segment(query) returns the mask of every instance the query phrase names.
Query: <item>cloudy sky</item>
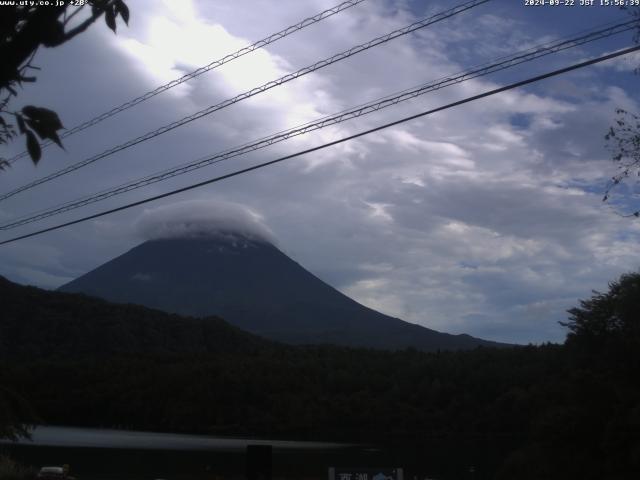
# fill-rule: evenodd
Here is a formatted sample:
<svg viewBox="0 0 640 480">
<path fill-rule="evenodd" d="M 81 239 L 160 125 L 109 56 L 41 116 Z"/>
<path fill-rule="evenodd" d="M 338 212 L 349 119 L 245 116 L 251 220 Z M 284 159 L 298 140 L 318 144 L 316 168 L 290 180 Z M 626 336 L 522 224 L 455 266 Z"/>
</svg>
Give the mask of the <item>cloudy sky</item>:
<svg viewBox="0 0 640 480">
<path fill-rule="evenodd" d="M 0 247 L 0 274 L 16 282 L 54 288 L 128 250 L 161 228 L 151 222 L 170 222 L 194 210 L 194 220 L 225 219 L 237 211 L 239 221 L 257 222 L 284 252 L 324 280 L 360 302 L 388 314 L 438 330 L 518 343 L 562 341 L 565 333 L 558 323 L 572 306 L 623 273 L 640 268 L 637 252 L 640 223 L 620 217 L 600 201 L 606 180 L 616 173 L 603 138 L 619 107 L 637 111 L 639 77 L 633 74 L 640 57 L 615 60 L 439 113 L 242 176 L 79 225 Z M 615 7 L 528 7 L 520 0 L 496 0 L 281 86 L 0 203 L 1 223 L 278 132 L 341 110 L 547 42 L 628 17 Z M 13 106 L 32 104 L 55 109 L 68 128 L 298 21 L 339 3 L 335 0 L 130 0 L 131 21 L 114 35 L 102 22 L 63 47 L 38 52 L 39 81 L 23 90 Z M 367 0 L 361 4 L 156 97 L 64 142 L 66 151 L 50 147 L 36 168 L 25 158 L 0 175 L 0 191 L 5 192 L 118 144 L 370 39 L 452 6 L 453 1 Z M 540 73 L 631 45 L 633 34 L 627 33 L 423 96 L 397 106 L 35 224 L 0 233 L 0 239 L 6 239 L 314 146 Z M 21 151 L 21 140 L 2 152 L 6 158 Z"/>
</svg>

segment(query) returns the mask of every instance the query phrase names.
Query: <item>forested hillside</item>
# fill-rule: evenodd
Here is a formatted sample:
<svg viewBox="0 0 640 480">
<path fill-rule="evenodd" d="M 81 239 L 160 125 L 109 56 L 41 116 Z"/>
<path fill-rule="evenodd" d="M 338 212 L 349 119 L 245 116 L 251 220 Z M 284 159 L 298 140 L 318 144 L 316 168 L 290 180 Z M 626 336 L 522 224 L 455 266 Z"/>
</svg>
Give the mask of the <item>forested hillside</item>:
<svg viewBox="0 0 640 480">
<path fill-rule="evenodd" d="M 628 479 L 640 472 L 640 348 L 639 321 L 640 275 L 630 275 L 613 284 L 607 294 L 597 294 L 569 313 L 567 344 L 498 349 L 480 348 L 472 351 L 426 353 L 411 349 L 395 352 L 324 346 L 300 348 L 267 343 L 220 324 L 228 339 L 227 348 L 201 340 L 200 347 L 180 352 L 177 348 L 134 352 L 130 349 L 68 356 L 47 348 L 31 347 L 40 354 L 27 357 L 22 350 L 6 349 L 14 340 L 3 326 L 4 359 L 0 371 L 0 384 L 27 398 L 41 420 L 48 423 L 223 434 L 345 440 L 375 443 L 402 439 L 414 445 L 439 439 L 470 439 L 507 443 L 509 451 L 501 461 L 499 478 L 537 479 L 541 478 Z M 100 320 L 109 326 L 140 334 L 164 330 L 152 320 L 143 320 L 154 328 L 136 330 L 134 315 L 126 320 Z M 192 320 L 165 315 L 173 327 L 200 325 Z M 89 315 L 91 299 L 64 294 L 59 301 L 87 302 L 83 311 Z M 109 306 L 114 309 L 156 315 L 151 310 Z M 56 323 L 42 315 L 38 329 Z M 2 297 L 5 306 L 20 296 L 15 290 L 11 297 Z M 17 289 L 36 296 L 36 290 L 13 286 Z M 33 337 L 51 340 L 55 336 Z M 146 345 L 140 337 L 137 346 Z"/>
<path fill-rule="evenodd" d="M 264 348 L 272 343 L 234 327 L 217 317 L 193 318 L 174 315 L 135 305 L 111 303 L 79 294 L 50 292 L 38 288 L 21 286 L 0 277 L 0 294 L 2 313 L 0 324 L 0 359 L 20 359 L 87 358 L 118 354 L 138 354 L 142 353 L 167 354 L 174 353 L 189 354 L 228 351 L 238 353 L 260 347 Z"/>
</svg>

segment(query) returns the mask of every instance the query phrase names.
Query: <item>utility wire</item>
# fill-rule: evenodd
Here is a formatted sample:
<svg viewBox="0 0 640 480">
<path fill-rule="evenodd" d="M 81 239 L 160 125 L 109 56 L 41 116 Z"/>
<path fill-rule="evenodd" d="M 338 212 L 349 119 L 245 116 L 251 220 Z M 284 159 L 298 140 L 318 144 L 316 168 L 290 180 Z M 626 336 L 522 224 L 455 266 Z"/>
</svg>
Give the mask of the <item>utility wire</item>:
<svg viewBox="0 0 640 480">
<path fill-rule="evenodd" d="M 286 140 L 294 137 L 333 125 L 377 111 L 434 91 L 475 78 L 499 71 L 555 53 L 633 29 L 636 25 L 637 21 L 628 21 L 617 25 L 584 34 L 577 37 L 555 41 L 501 58 L 496 63 L 489 63 L 412 88 L 341 112 L 246 144 L 175 167 L 75 200 L 24 216 L 6 224 L 0 225 L 0 230 L 8 230 L 82 207 L 118 195 L 236 157 Z"/>
<path fill-rule="evenodd" d="M 556 70 L 521 81 L 517 82 L 473 96 L 439 107 L 410 116 L 352 135 L 295 153 L 216 177 L 194 184 L 111 209 L 77 219 L 6 240 L 0 241 L 0 245 L 3 245 L 59 229 L 121 211 L 207 185 L 214 183 L 294 158 L 339 144 L 394 126 L 419 118 L 481 99 L 578 69 L 640 50 L 640 46 L 635 46 L 623 50 Z"/>
<path fill-rule="evenodd" d="M 69 166 L 51 174 L 22 186 L 9 192 L 0 195 L 0 202 L 17 194 L 81 168 L 113 154 L 160 135 L 236 103 L 342 60 L 364 51 L 443 20 L 490 1 L 491 0 L 473 0 L 442 12 L 386 34 L 303 68 L 295 72 L 266 83 L 243 93 L 152 131 Z"/>
<path fill-rule="evenodd" d="M 280 31 L 236 51 L 156 88 L 146 93 L 65 131 L 58 136 L 63 139 L 97 124 L 121 112 L 131 108 L 161 93 L 243 56 L 273 43 L 294 33 L 365 1 L 366 0 L 348 0 L 333 7 L 303 20 Z M 28 151 L 24 151 L 8 160 L 10 164 L 28 155 Z M 45 148 L 55 143 L 48 140 L 41 144 L 41 148 Z"/>
</svg>

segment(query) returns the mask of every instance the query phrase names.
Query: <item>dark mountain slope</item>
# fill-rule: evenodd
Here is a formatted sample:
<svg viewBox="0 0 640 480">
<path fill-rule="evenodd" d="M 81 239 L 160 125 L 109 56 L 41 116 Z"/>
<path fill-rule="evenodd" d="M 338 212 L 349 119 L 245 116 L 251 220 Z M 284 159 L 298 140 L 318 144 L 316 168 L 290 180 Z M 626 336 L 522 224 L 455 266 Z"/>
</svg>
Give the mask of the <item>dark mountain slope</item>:
<svg viewBox="0 0 640 480">
<path fill-rule="evenodd" d="M 480 345 L 493 346 L 500 345 L 464 335 L 444 334 L 385 315 L 359 304 L 320 280 L 269 243 L 231 234 L 213 237 L 148 241 L 62 287 L 61 291 L 78 292 L 101 297 L 114 302 L 139 304 L 169 312 L 198 317 L 216 315 L 243 329 L 273 339 L 294 344 L 331 344 L 394 349 L 412 347 L 425 350 L 473 348 Z"/>
<path fill-rule="evenodd" d="M 84 295 L 45 291 L 37 288 L 17 285 L 0 276 L 0 359 L 15 358 L 57 358 L 106 356 L 116 354 L 184 354 L 236 352 L 240 353 L 270 346 L 272 343 L 240 330 L 215 317 L 203 318 L 185 318 L 140 306 L 112 304 L 100 299 L 88 297 Z"/>
</svg>

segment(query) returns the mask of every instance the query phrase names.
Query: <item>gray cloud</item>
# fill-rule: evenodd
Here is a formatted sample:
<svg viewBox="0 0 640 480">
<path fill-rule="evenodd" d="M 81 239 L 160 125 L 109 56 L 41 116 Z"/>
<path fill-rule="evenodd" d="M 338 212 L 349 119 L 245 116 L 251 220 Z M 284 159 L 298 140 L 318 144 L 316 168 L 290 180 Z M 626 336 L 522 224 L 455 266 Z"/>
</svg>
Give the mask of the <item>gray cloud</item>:
<svg viewBox="0 0 640 480">
<path fill-rule="evenodd" d="M 223 235 L 236 233 L 251 238 L 276 244 L 276 239 L 273 233 L 265 224 L 262 217 L 251 209 L 236 203 L 210 200 L 193 200 L 175 203 L 155 208 L 147 209 L 141 214 L 135 224 L 135 228 L 139 236 L 146 240 L 173 238 L 192 238 Z"/>
</svg>

